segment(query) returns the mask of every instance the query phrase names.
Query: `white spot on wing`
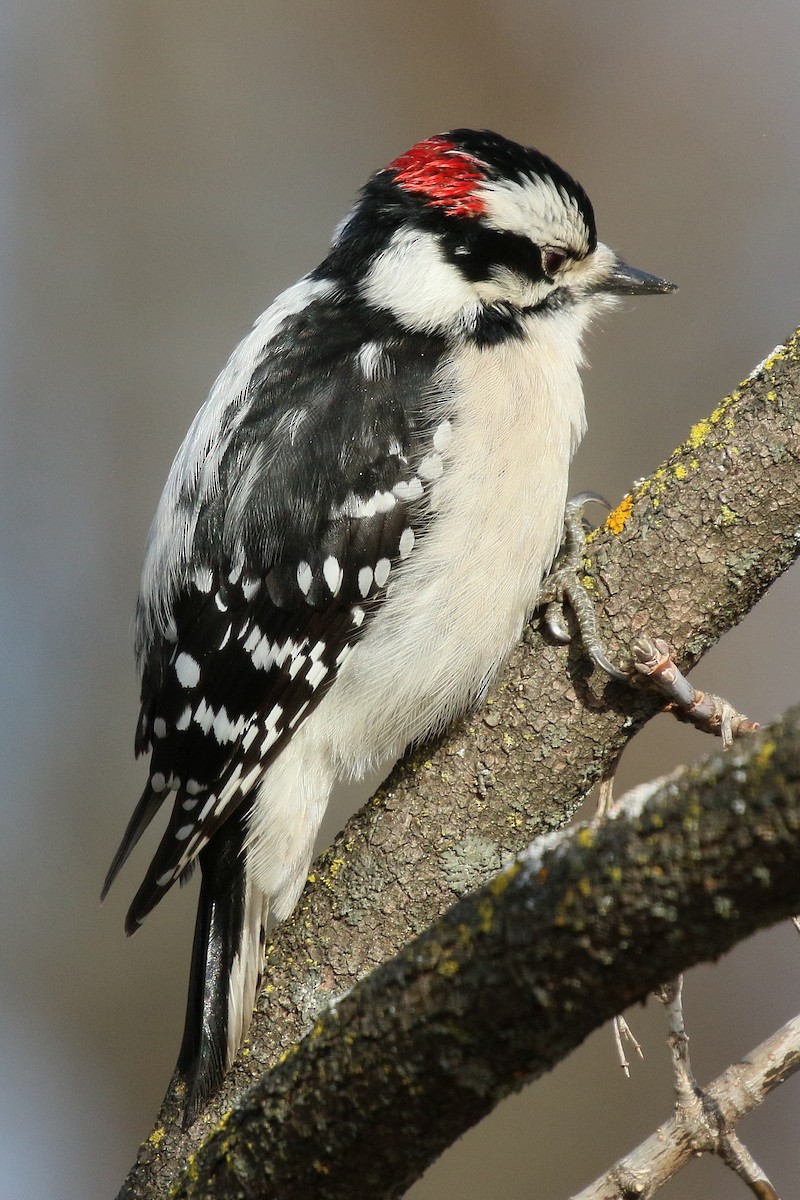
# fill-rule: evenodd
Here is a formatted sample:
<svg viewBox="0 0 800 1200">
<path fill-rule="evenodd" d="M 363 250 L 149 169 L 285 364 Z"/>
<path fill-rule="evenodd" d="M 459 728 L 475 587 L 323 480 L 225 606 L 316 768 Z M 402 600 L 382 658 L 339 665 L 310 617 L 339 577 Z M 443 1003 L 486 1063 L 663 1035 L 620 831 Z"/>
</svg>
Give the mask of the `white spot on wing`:
<svg viewBox="0 0 800 1200">
<path fill-rule="evenodd" d="M 166 721 L 160 717 L 156 717 L 153 722 L 153 729 L 154 735 L 158 738 L 165 738 L 167 731 Z"/>
<path fill-rule="evenodd" d="M 287 660 L 294 657 L 300 653 L 300 646 L 293 642 L 289 637 L 281 647 L 275 646 L 275 662 L 278 667 L 282 667 Z"/>
<path fill-rule="evenodd" d="M 223 744 L 236 740 L 241 734 L 245 719 L 241 717 L 235 721 L 231 721 L 224 706 L 222 706 L 215 716 L 212 727 L 218 744 Z"/>
<path fill-rule="evenodd" d="M 253 665 L 256 669 L 266 670 L 272 665 L 273 659 L 273 647 L 268 637 L 265 634 L 260 640 L 252 653 L 251 657 Z"/>
<path fill-rule="evenodd" d="M 399 554 L 401 559 L 405 559 L 411 552 L 415 543 L 415 536 L 414 531 L 411 527 L 407 527 L 403 532 L 399 540 Z"/>
<path fill-rule="evenodd" d="M 196 686 L 199 681 L 200 675 L 200 668 L 198 663 L 187 653 L 184 652 L 178 655 L 174 665 L 177 678 L 182 687 L 187 688 L 192 688 Z"/>
<path fill-rule="evenodd" d="M 376 491 L 374 499 L 377 512 L 382 513 L 390 511 L 396 505 L 396 499 L 392 492 L 387 491 L 381 492 Z"/>
<path fill-rule="evenodd" d="M 453 434 L 452 425 L 449 420 L 444 420 L 438 426 L 434 434 L 433 441 L 434 448 L 439 454 L 443 454 L 447 449 L 451 443 Z"/>
<path fill-rule="evenodd" d="M 260 749 L 260 755 L 262 759 L 265 757 L 269 750 L 275 743 L 278 739 L 279 735 L 279 731 L 275 728 L 270 728 L 266 737 L 262 743 Z"/>
<path fill-rule="evenodd" d="M 200 592 L 205 593 L 210 592 L 213 582 L 213 576 L 209 567 L 202 567 L 195 572 L 194 579 L 195 586 Z"/>
<path fill-rule="evenodd" d="M 378 587 L 384 587 L 388 579 L 391 566 L 389 558 L 380 558 L 375 566 L 374 573 L 375 582 Z"/>
<path fill-rule="evenodd" d="M 443 464 L 441 456 L 437 453 L 431 453 L 423 458 L 418 467 L 418 474 L 422 480 L 435 481 L 441 477 L 443 470 Z"/>
<path fill-rule="evenodd" d="M 202 728 L 204 733 L 208 734 L 213 724 L 215 716 L 214 710 L 209 706 L 203 697 L 194 713 L 194 721 Z"/>
<path fill-rule="evenodd" d="M 341 516 L 346 516 L 359 519 L 370 519 L 378 513 L 388 512 L 395 506 L 396 500 L 392 492 L 376 490 L 374 494 L 368 498 L 359 497 L 354 493 L 349 493 L 342 505 L 332 509 L 330 519 L 334 520 Z"/>
<path fill-rule="evenodd" d="M 185 731 L 189 726 L 191 719 L 191 706 L 187 705 L 182 712 L 176 721 L 175 728 L 181 731 Z"/>
<path fill-rule="evenodd" d="M 151 775 L 150 781 L 150 785 L 155 792 L 161 792 L 165 790 L 166 786 L 166 779 L 163 773 L 159 772 L 156 772 Z"/>
<path fill-rule="evenodd" d="M 265 724 L 268 729 L 276 727 L 280 721 L 283 714 L 283 707 L 279 704 L 275 704 L 266 718 Z"/>
<path fill-rule="evenodd" d="M 243 778 L 240 785 L 241 794 L 246 794 L 261 773 L 262 768 L 261 768 L 260 764 L 252 768 L 248 775 Z"/>
<path fill-rule="evenodd" d="M 366 598 L 372 585 L 373 577 L 372 567 L 366 566 L 359 570 L 358 577 L 358 583 L 359 591 L 362 597 Z"/>
<path fill-rule="evenodd" d="M 251 600 L 257 593 L 261 586 L 261 581 L 257 578 L 243 579 L 242 586 L 242 591 L 246 600 Z"/>
<path fill-rule="evenodd" d="M 199 824 L 203 822 L 209 814 L 216 803 L 217 798 L 212 792 L 208 797 L 204 805 L 197 818 L 197 823 Z"/>
<path fill-rule="evenodd" d="M 393 492 L 398 499 L 409 502 L 414 501 L 422 497 L 424 490 L 421 480 L 416 476 L 409 480 L 402 480 L 394 485 Z"/>
<path fill-rule="evenodd" d="M 316 689 L 328 673 L 328 667 L 321 661 L 315 661 L 309 670 L 306 677 L 308 683 L 312 688 Z"/>
<path fill-rule="evenodd" d="M 335 556 L 330 556 L 325 559 L 323 566 L 323 576 L 332 596 L 336 596 L 340 589 L 343 577 L 343 570 L 338 560 Z"/>
<path fill-rule="evenodd" d="M 251 655 L 261 639 L 261 632 L 259 626 L 254 626 L 248 636 L 243 645 L 244 651 Z"/>
<path fill-rule="evenodd" d="M 298 564 L 297 571 L 297 579 L 298 585 L 303 594 L 307 595 L 313 581 L 313 573 L 309 563 L 302 561 Z"/>
</svg>

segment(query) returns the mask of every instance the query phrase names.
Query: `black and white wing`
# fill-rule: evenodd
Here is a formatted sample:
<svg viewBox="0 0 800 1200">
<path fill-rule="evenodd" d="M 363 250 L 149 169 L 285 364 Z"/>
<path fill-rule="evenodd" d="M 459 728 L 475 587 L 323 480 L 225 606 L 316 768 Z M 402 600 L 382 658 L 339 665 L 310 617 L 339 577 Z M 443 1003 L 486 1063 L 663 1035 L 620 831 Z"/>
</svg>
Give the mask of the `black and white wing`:
<svg viewBox="0 0 800 1200">
<path fill-rule="evenodd" d="M 212 462 L 212 451 L 191 471 L 190 439 L 203 441 L 202 411 L 177 459 L 164 496 L 173 504 L 165 527 L 183 531 L 187 559 L 164 572 L 172 590 L 167 597 L 155 591 L 140 601 L 140 655 L 144 679 L 136 752 L 152 754 L 148 783 L 108 873 L 104 894 L 162 802 L 173 798 L 168 827 L 128 913 L 126 928 L 130 934 L 238 810 L 294 732 L 320 701 L 384 599 L 388 577 L 424 535 L 428 486 L 417 470 L 429 450 L 432 431 L 416 419 L 407 396 L 429 395 L 442 354 L 441 341 L 423 335 L 394 340 L 390 326 L 365 341 L 363 315 L 324 299 L 283 323 L 255 366 L 239 401 L 218 424 L 222 450 Z"/>
</svg>

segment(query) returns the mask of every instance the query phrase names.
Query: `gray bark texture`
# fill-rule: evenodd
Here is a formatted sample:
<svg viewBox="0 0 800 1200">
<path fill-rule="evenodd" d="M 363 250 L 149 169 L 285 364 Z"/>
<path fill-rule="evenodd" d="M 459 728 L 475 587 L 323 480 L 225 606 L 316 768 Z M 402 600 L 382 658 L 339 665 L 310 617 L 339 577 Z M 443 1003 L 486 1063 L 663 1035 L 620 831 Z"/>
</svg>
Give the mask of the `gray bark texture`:
<svg viewBox="0 0 800 1200">
<path fill-rule="evenodd" d="M 267 972 L 248 1044 L 212 1106 L 187 1133 L 180 1128 L 181 1082 L 174 1078 L 156 1123 L 119 1195 L 123 1200 L 168 1197 L 187 1160 L 196 1195 L 268 1195 L 266 1178 L 260 1178 L 261 1191 L 213 1191 L 198 1178 L 197 1149 L 254 1082 L 288 1054 L 293 1065 L 314 1041 L 315 1022 L 328 1005 L 429 926 L 466 893 L 480 887 L 539 835 L 563 826 L 591 788 L 614 764 L 630 738 L 661 706 L 651 692 L 598 679 L 577 645 L 555 648 L 530 628 L 482 710 L 452 727 L 442 740 L 406 756 L 374 798 L 355 816 L 319 861 L 293 917 L 277 930 L 267 952 Z M 636 634 L 665 635 L 682 670 L 689 670 L 721 635 L 740 620 L 800 552 L 800 334 L 796 333 L 696 427 L 675 453 L 614 510 L 591 543 L 591 571 L 586 580 L 601 613 L 601 630 L 612 656 L 623 661 Z M 639 964 L 642 988 L 723 947 L 695 929 L 691 912 L 683 911 L 682 954 L 668 952 L 669 938 L 647 942 L 648 984 Z M 307 1113 L 305 1157 L 324 1152 L 331 1121 L 350 1101 L 334 1077 Z M 567 1005 L 550 1037 L 553 1045 L 574 1045 L 589 1032 Z M 767 924 L 785 910 L 766 885 L 752 904 L 755 923 Z M 628 1002 L 621 995 L 602 1008 L 603 1018 Z M 285 1112 L 292 1109 L 291 1082 L 286 1082 Z M 719 862 L 709 861 L 706 873 L 716 881 Z M 293 1047 L 311 1029 L 313 1034 L 299 1052 Z M 265 1153 L 266 1161 L 281 1157 L 276 1145 Z M 397 1176 L 407 1184 L 412 1176 L 398 1165 Z M 372 1137 L 387 1140 L 387 1130 L 376 1127 Z M 285 1063 L 274 1078 L 287 1080 Z M 458 992 L 457 971 L 449 983 Z M 508 1079 L 505 1091 L 521 1081 Z"/>
<path fill-rule="evenodd" d="M 716 957 L 762 924 L 792 915 L 800 905 L 800 715 L 799 708 L 755 741 L 727 754 L 719 753 L 678 782 L 670 781 L 644 805 L 544 840 L 455 907 L 317 1020 L 312 1033 L 274 1070 L 262 1078 L 216 1134 L 204 1145 L 174 1195 L 180 1200 L 262 1198 L 273 1200 L 376 1200 L 401 1196 L 444 1149 L 509 1093 L 559 1062 L 599 1025 L 687 966 Z"/>
</svg>

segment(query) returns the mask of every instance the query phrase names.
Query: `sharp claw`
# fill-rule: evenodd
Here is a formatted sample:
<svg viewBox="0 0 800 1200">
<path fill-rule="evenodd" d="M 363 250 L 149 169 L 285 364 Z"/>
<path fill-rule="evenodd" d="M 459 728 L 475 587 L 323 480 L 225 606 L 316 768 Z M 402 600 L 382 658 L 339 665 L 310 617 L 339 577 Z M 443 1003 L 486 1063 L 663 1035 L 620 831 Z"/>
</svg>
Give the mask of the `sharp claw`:
<svg viewBox="0 0 800 1200">
<path fill-rule="evenodd" d="M 596 647 L 587 650 L 590 657 L 596 666 L 612 679 L 621 682 L 629 682 L 629 675 L 614 666 L 601 650 Z"/>
<path fill-rule="evenodd" d="M 557 641 L 562 644 L 567 644 L 571 642 L 571 636 L 561 619 L 561 608 L 558 602 L 554 601 L 547 605 L 544 612 L 543 621 L 550 635 Z"/>
<path fill-rule="evenodd" d="M 567 509 L 572 510 L 582 510 L 587 504 L 596 503 L 603 507 L 607 512 L 611 511 L 613 507 L 609 501 L 599 493 L 590 490 L 586 490 L 576 494 L 569 499 L 567 503 Z"/>
</svg>

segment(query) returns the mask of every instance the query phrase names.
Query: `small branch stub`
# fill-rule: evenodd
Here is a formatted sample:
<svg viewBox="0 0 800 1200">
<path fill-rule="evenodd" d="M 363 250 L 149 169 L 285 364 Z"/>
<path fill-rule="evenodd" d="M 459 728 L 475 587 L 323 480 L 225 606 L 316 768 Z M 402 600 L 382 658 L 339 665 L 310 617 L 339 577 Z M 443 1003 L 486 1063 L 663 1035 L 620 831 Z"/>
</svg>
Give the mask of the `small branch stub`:
<svg viewBox="0 0 800 1200">
<path fill-rule="evenodd" d="M 666 642 L 659 638 L 638 637 L 633 644 L 632 651 L 635 670 L 669 699 L 668 708 L 678 719 L 694 725 L 702 731 L 721 737 L 725 746 L 730 746 L 735 738 L 752 735 L 760 729 L 760 725 L 741 714 L 725 699 L 714 694 L 698 691 L 681 672 L 673 660 Z"/>
</svg>

